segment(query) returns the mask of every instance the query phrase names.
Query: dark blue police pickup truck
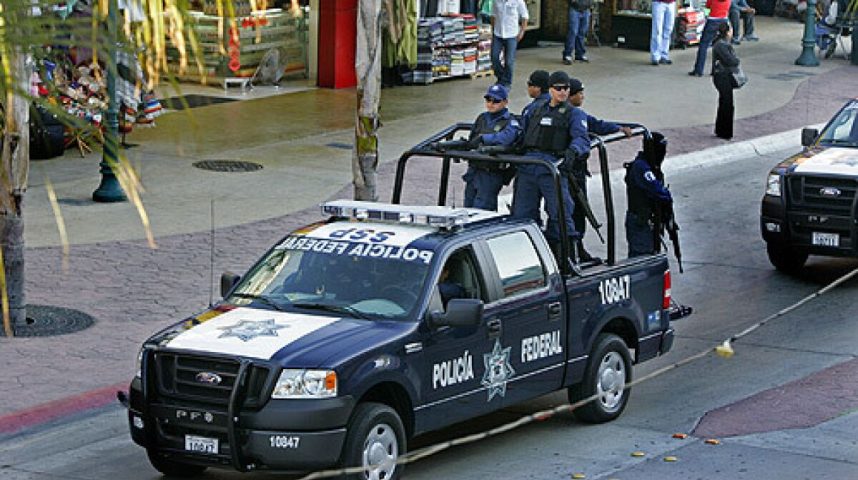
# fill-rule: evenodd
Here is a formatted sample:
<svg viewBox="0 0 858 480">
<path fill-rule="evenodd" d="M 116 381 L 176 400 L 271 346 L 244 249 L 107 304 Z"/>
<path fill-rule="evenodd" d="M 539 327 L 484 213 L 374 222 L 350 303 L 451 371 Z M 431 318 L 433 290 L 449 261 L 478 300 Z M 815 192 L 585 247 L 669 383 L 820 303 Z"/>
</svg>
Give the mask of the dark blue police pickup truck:
<svg viewBox="0 0 858 480">
<path fill-rule="evenodd" d="M 394 204 L 334 200 L 322 205 L 326 220 L 292 232 L 272 248 L 242 278 L 228 273 L 221 278 L 223 302 L 150 337 L 139 352 L 140 368 L 130 386 L 128 415 L 132 439 L 146 449 L 152 465 L 165 475 L 192 476 L 210 467 L 304 472 L 333 467 L 363 467 L 353 478 L 392 479 L 400 477 L 403 465 L 397 463 L 414 436 L 565 388 L 572 402 L 595 395 L 599 398 L 574 412 L 580 420 L 600 423 L 619 417 L 629 399 L 633 365 L 669 351 L 675 334 L 669 323 L 670 275 L 665 254 L 618 261 L 612 257 L 580 266 L 557 261 L 537 224 L 493 212 L 442 206 L 397 205 L 406 161 L 415 156 L 443 158 L 446 184 L 451 156 L 480 156 L 463 152 L 432 153 L 422 144 L 406 153 L 400 161 Z M 488 161 L 536 162 L 523 157 L 500 156 Z M 461 124 L 432 138 L 449 138 Z M 557 168 L 545 162 L 558 181 Z M 593 141 L 603 150 L 601 138 Z"/>
</svg>

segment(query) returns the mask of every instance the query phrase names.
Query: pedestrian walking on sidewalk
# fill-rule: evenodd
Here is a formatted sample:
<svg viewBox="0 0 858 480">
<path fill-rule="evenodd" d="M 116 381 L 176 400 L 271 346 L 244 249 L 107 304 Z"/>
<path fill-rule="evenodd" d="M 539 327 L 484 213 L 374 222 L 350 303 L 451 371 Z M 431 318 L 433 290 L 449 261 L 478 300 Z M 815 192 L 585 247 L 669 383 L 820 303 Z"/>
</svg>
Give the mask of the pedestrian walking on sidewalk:
<svg viewBox="0 0 858 480">
<path fill-rule="evenodd" d="M 586 41 L 589 27 L 591 8 L 594 0 L 569 0 L 568 19 L 567 34 L 564 47 L 562 54 L 562 60 L 565 65 L 571 65 L 573 52 L 576 61 L 586 62 L 590 61 L 586 55 Z"/>
<path fill-rule="evenodd" d="M 497 82 L 504 85 L 507 89 L 511 88 L 517 45 L 523 37 L 529 16 L 524 0 L 493 0 L 491 21 L 492 29 L 491 59 L 494 72 Z M 501 53 L 504 57 L 501 62 Z"/>
<path fill-rule="evenodd" d="M 733 137 L 734 105 L 733 91 L 734 87 L 732 74 L 739 65 L 740 61 L 736 55 L 731 42 L 732 35 L 730 26 L 727 22 L 719 25 L 719 29 L 713 47 L 713 82 L 719 94 L 715 126 L 715 136 L 729 141 Z"/>
<path fill-rule="evenodd" d="M 706 7 L 710 9 L 710 13 L 704 25 L 704 27 L 698 47 L 695 65 L 689 76 L 702 77 L 706 62 L 707 52 L 719 30 L 720 25 L 728 23 L 728 16 L 731 0 L 707 0 Z"/>
<path fill-rule="evenodd" d="M 652 17 L 650 46 L 651 64 L 656 65 L 663 64 L 670 65 L 672 62 L 669 57 L 669 51 L 671 38 L 673 33 L 674 23 L 676 15 L 676 4 L 675 0 L 654 0 L 652 3 Z"/>
</svg>

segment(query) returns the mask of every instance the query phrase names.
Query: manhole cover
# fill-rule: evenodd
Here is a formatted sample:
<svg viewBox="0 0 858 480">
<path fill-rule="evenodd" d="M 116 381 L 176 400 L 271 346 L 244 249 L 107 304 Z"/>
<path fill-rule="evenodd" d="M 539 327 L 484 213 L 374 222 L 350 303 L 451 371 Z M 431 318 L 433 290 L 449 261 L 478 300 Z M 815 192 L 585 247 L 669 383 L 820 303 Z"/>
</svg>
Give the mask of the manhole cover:
<svg viewBox="0 0 858 480">
<path fill-rule="evenodd" d="M 36 337 L 60 335 L 76 332 L 92 326 L 95 322 L 94 318 L 87 314 L 77 310 L 60 307 L 41 305 L 27 305 L 26 325 L 17 325 L 13 327 L 14 335 L 18 337 Z M 0 329 L 0 336 L 4 335 L 2 327 Z"/>
<path fill-rule="evenodd" d="M 250 172 L 260 170 L 264 167 L 260 164 L 243 161 L 221 160 L 206 160 L 193 163 L 193 166 L 205 170 L 233 173 L 238 172 Z"/>
</svg>

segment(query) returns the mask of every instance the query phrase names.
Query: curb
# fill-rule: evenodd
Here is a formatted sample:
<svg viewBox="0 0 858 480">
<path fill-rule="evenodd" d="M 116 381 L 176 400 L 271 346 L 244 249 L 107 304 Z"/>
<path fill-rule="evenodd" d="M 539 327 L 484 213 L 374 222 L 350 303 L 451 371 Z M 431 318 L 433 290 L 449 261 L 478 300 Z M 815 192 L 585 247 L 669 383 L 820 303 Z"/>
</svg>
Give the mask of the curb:
<svg viewBox="0 0 858 480">
<path fill-rule="evenodd" d="M 108 405 L 116 401 L 116 391 L 128 388 L 128 383 L 124 382 L 109 386 L 103 387 L 66 398 L 60 399 L 0 416 L 0 434 L 14 434 L 26 429 L 45 424 L 51 421 Z"/>
<path fill-rule="evenodd" d="M 674 173 L 688 169 L 711 166 L 735 161 L 752 156 L 762 156 L 790 149 L 795 149 L 797 153 L 802 147 L 800 142 L 802 129 L 800 128 L 739 142 L 731 143 L 694 152 L 668 157 L 669 161 L 664 161 L 663 168 L 664 173 Z M 821 130 L 826 124 L 815 124 L 808 127 Z"/>
</svg>

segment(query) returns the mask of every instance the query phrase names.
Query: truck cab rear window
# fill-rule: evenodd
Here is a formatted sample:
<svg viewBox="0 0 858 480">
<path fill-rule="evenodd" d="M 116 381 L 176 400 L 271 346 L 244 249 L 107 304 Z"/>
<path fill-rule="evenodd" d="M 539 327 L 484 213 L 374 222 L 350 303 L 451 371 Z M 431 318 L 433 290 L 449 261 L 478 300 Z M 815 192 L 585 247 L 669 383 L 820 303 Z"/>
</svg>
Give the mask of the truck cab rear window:
<svg viewBox="0 0 858 480">
<path fill-rule="evenodd" d="M 499 274 L 504 297 L 509 297 L 544 287 L 546 283 L 546 276 L 543 264 L 529 236 L 524 231 L 520 231 L 486 240 Z"/>
</svg>

